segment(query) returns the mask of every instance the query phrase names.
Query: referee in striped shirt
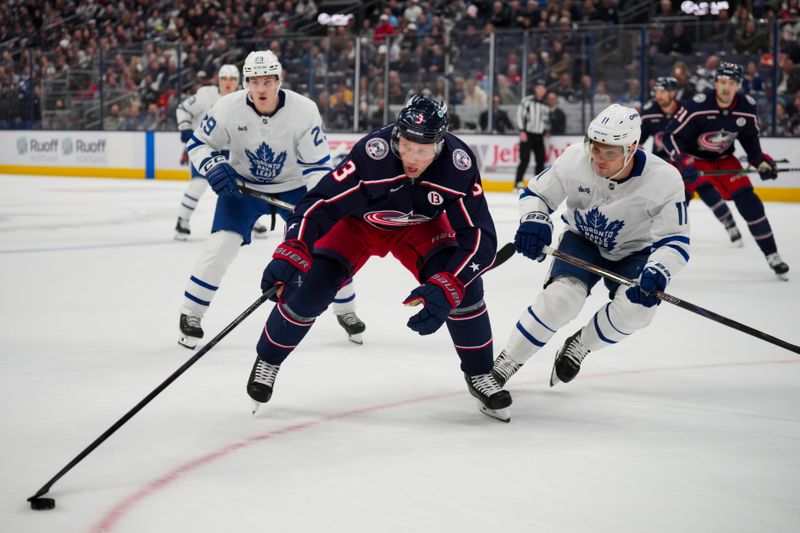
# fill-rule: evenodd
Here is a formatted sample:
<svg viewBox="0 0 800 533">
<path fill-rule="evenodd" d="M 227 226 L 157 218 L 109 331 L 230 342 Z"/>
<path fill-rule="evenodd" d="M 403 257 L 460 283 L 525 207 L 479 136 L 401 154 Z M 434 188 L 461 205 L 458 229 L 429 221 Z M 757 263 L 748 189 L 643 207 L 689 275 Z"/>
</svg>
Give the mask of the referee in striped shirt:
<svg viewBox="0 0 800 533">
<path fill-rule="evenodd" d="M 544 136 L 549 130 L 549 108 L 545 102 L 546 88 L 543 81 L 537 81 L 534 88 L 534 94 L 525 97 L 520 104 L 517 113 L 517 125 L 520 131 L 520 149 L 519 153 L 520 159 L 516 174 L 515 189 L 524 187 L 523 179 L 530 160 L 530 152 L 533 151 L 536 162 L 535 171 L 536 176 L 543 171 L 545 158 Z"/>
</svg>

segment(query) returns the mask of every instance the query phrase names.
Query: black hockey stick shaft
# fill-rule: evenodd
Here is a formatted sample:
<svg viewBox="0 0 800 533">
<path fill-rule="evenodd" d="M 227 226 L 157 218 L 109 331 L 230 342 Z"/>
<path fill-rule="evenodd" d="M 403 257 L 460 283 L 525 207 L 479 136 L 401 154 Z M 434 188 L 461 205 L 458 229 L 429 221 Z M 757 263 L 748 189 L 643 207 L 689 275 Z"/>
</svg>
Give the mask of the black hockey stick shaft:
<svg viewBox="0 0 800 533">
<path fill-rule="evenodd" d="M 650 294 L 659 299 L 722 324 L 798 354 L 800 354 L 800 347 L 751 327 L 661 291 L 654 291 Z M 545 253 L 590 272 L 597 274 L 605 278 L 627 286 L 638 285 L 635 281 L 604 269 L 593 264 L 572 256 L 556 249 L 545 247 Z"/>
<path fill-rule="evenodd" d="M 243 194 L 257 198 L 262 200 L 269 204 L 276 206 L 293 213 L 295 206 L 287 202 L 278 199 L 268 194 L 248 188 L 240 184 L 240 189 Z M 515 251 L 513 243 L 508 243 L 499 249 L 495 257 L 495 261 L 490 270 L 495 268 L 506 262 L 509 258 L 513 256 Z"/>
<path fill-rule="evenodd" d="M 194 355 L 143 399 L 138 403 L 81 452 L 33 495 L 26 500 L 29 502 L 47 493 L 54 483 L 79 463 L 134 416 L 181 375 L 192 366 L 209 351 L 221 340 L 274 294 L 280 288 L 276 285 L 265 292 L 211 340 L 207 343 Z"/>
<path fill-rule="evenodd" d="M 756 173 L 759 171 L 755 168 L 749 168 L 745 169 L 725 170 L 714 170 L 697 172 L 699 176 L 731 175 L 735 175 Z M 780 173 L 785 172 L 796 172 L 800 171 L 800 168 L 781 168 L 776 171 Z"/>
</svg>

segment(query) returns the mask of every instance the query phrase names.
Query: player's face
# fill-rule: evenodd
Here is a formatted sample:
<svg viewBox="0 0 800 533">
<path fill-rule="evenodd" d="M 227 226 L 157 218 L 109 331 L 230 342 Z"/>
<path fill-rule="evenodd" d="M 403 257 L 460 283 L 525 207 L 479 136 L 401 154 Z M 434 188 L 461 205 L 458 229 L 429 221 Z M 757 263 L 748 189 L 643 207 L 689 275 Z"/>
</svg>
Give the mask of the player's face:
<svg viewBox="0 0 800 533">
<path fill-rule="evenodd" d="M 436 154 L 436 148 L 434 144 L 422 144 L 414 142 L 400 136 L 398 145 L 398 149 L 406 176 L 413 179 L 418 177 L 424 172 L 434 159 Z"/>
<path fill-rule="evenodd" d="M 591 155 L 597 174 L 608 179 L 618 173 L 624 165 L 624 151 L 622 147 L 595 142 L 591 142 L 590 147 Z"/>
<path fill-rule="evenodd" d="M 654 91 L 655 100 L 660 107 L 667 107 L 671 105 L 674 99 L 674 92 L 670 91 L 660 88 L 656 88 Z"/>
<path fill-rule="evenodd" d="M 716 80 L 715 83 L 716 97 L 719 102 L 724 105 L 729 105 L 733 100 L 739 88 L 739 83 L 735 80 L 729 78 L 721 77 Z"/>
<path fill-rule="evenodd" d="M 235 91 L 238 85 L 238 78 L 232 77 L 222 77 L 219 81 L 219 85 L 220 95 L 224 96 L 231 93 Z"/>
<path fill-rule="evenodd" d="M 252 98 L 256 108 L 259 112 L 268 113 L 274 111 L 278 103 L 278 95 L 279 83 L 276 76 L 261 76 L 248 78 L 248 89 Z"/>
</svg>

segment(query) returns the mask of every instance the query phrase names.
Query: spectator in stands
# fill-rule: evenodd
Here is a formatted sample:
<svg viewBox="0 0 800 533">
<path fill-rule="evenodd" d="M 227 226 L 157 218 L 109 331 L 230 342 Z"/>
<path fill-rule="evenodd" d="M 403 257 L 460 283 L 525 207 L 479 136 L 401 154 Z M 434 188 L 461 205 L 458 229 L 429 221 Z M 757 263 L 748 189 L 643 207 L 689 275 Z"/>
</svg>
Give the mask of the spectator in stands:
<svg viewBox="0 0 800 533">
<path fill-rule="evenodd" d="M 493 107 L 492 111 L 493 117 L 493 129 L 490 132 L 504 134 L 516 131 L 506 111 L 500 108 L 501 100 L 499 96 L 495 95 L 493 98 Z M 480 115 L 479 121 L 481 131 L 485 133 L 490 133 L 488 129 L 488 118 L 489 114 L 488 110 L 484 110 Z"/>
<path fill-rule="evenodd" d="M 380 16 L 378 25 L 376 26 L 374 35 L 373 40 L 374 43 L 379 44 L 383 43 L 386 38 L 392 36 L 394 32 L 394 27 L 389 21 L 389 16 L 385 13 Z"/>
<path fill-rule="evenodd" d="M 403 16 L 408 23 L 414 23 L 415 25 L 414 29 L 416 30 L 416 21 L 419 15 L 423 13 L 422 9 L 419 5 L 417 0 L 408 0 L 406 3 L 406 7 L 403 13 Z"/>
<path fill-rule="evenodd" d="M 602 5 L 598 10 L 599 14 L 598 19 L 608 25 L 614 25 L 619 24 L 619 15 L 618 0 L 602 0 Z"/>
<path fill-rule="evenodd" d="M 477 83 L 475 79 L 468 79 L 465 84 L 463 104 L 480 109 L 485 109 L 487 106 L 487 96 L 485 92 Z"/>
<path fill-rule="evenodd" d="M 450 95 L 449 102 L 453 105 L 459 105 L 463 104 L 464 100 L 465 90 L 465 79 L 461 76 L 456 76 L 454 79 L 450 89 Z"/>
<path fill-rule="evenodd" d="M 497 85 L 495 91 L 500 100 L 500 103 L 504 105 L 515 105 L 520 103 L 520 96 L 510 87 L 509 79 L 503 74 L 498 74 L 496 79 Z"/>
<path fill-rule="evenodd" d="M 138 103 L 132 103 L 125 111 L 123 116 L 120 121 L 117 129 L 121 131 L 138 131 L 143 130 L 142 123 L 140 119 L 140 108 Z"/>
<path fill-rule="evenodd" d="M 49 129 L 54 130 L 69 130 L 70 128 L 69 112 L 65 108 L 63 99 L 59 98 L 55 101 L 53 114 L 49 124 Z"/>
<path fill-rule="evenodd" d="M 800 89 L 800 80 L 798 77 L 798 73 L 794 63 L 789 57 L 785 57 L 780 65 L 780 69 L 778 73 L 778 83 L 776 87 L 776 93 L 779 95 L 792 95 Z"/>
<path fill-rule="evenodd" d="M 664 36 L 659 44 L 658 49 L 660 53 L 670 55 L 677 55 L 675 54 L 686 55 L 692 53 L 692 44 L 690 38 L 685 32 L 683 24 L 679 22 L 675 22 L 664 32 Z"/>
<path fill-rule="evenodd" d="M 596 85 L 595 90 L 593 97 L 593 103 L 595 107 L 595 113 L 609 106 L 613 102 L 607 88 L 607 85 L 605 81 L 598 81 Z"/>
<path fill-rule="evenodd" d="M 120 129 L 120 126 L 122 119 L 120 115 L 120 107 L 116 104 L 112 104 L 107 115 L 103 121 L 103 129 L 109 131 L 114 131 Z"/>
<path fill-rule="evenodd" d="M 164 115 L 156 104 L 149 104 L 147 114 L 142 118 L 140 130 L 151 131 L 164 130 L 166 120 Z"/>
<path fill-rule="evenodd" d="M 743 26 L 738 29 L 736 35 L 734 42 L 734 51 L 739 54 L 756 53 L 760 53 L 767 50 L 767 33 L 759 31 L 754 20 L 748 19 Z"/>
<path fill-rule="evenodd" d="M 555 92 L 548 92 L 546 99 L 547 103 L 550 108 L 549 114 L 550 134 L 555 135 L 562 135 L 566 133 L 566 115 L 560 107 L 558 96 Z"/>
<path fill-rule="evenodd" d="M 563 73 L 558 79 L 558 83 L 555 87 L 554 91 L 558 96 L 567 101 L 571 102 L 576 100 L 576 90 L 574 86 L 571 74 L 567 73 Z"/>
<path fill-rule="evenodd" d="M 779 102 L 776 105 L 776 118 L 774 136 L 783 137 L 792 137 L 790 118 L 783 104 Z"/>
<path fill-rule="evenodd" d="M 533 50 L 528 53 L 527 58 L 526 67 L 525 65 L 527 78 L 529 85 L 534 80 L 546 78 L 546 67 L 540 60 L 539 51 Z"/>
<path fill-rule="evenodd" d="M 791 136 L 800 136 L 800 89 L 795 94 L 793 100 L 786 105 L 786 111 L 789 118 L 789 132 Z"/>
<path fill-rule="evenodd" d="M 679 16 L 679 13 L 676 13 L 673 9 L 671 0 L 661 0 L 656 14 L 654 15 L 653 19 L 657 20 L 666 18 L 670 18 L 674 17 Z"/>
<path fill-rule="evenodd" d="M 690 72 L 688 66 L 683 61 L 678 61 L 673 64 L 672 71 L 672 75 L 676 80 L 677 84 L 676 97 L 677 100 L 685 100 L 693 97 L 696 92 L 690 81 Z"/>
<path fill-rule="evenodd" d="M 506 28 L 510 27 L 514 19 L 513 18 L 511 8 L 504 2 L 498 1 L 494 1 L 492 5 L 491 12 L 488 20 L 492 23 L 495 28 Z"/>
<path fill-rule="evenodd" d="M 750 61 L 746 65 L 741 87 L 741 92 L 756 97 L 763 95 L 765 90 L 765 81 L 762 75 L 758 72 L 756 62 Z"/>
</svg>

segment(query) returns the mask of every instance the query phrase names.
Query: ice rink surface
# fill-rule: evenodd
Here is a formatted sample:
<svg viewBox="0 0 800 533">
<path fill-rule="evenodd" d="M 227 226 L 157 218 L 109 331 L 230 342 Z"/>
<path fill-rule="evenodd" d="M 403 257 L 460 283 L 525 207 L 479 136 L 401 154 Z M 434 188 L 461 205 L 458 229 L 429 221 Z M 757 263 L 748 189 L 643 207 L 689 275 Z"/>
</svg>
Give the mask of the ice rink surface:
<svg viewBox="0 0 800 533">
<path fill-rule="evenodd" d="M 373 259 L 356 278 L 359 316 L 367 323 L 364 346 L 350 344 L 330 313 L 324 314 L 298 350 L 283 364 L 273 399 L 253 417 L 245 388 L 261 326 L 272 304 L 265 304 L 113 436 L 52 487 L 56 510 L 33 512 L 25 500 L 193 354 L 177 344 L 178 308 L 185 283 L 209 230 L 215 195 L 207 191 L 192 222 L 193 235 L 188 242 L 173 241 L 173 228 L 184 183 L 0 176 L 0 514 L 0 530 L 7 533 L 268 531 L 273 532 L 671 532 L 800 532 L 800 356 L 665 303 L 651 326 L 616 346 L 590 354 L 574 382 L 549 389 L 548 380 L 554 352 L 607 298 L 598 285 L 579 318 L 559 332 L 508 384 L 514 398 L 510 425 L 481 416 L 466 389 L 446 328 L 423 339 L 404 326 L 411 311 L 400 304 L 416 283 L 393 259 Z M 777 281 L 749 234 L 744 249 L 733 248 L 707 207 L 692 202 L 692 260 L 667 289 L 672 294 L 796 344 L 800 343 L 800 205 L 772 203 L 766 207 L 784 259 L 791 267 L 789 282 Z M 517 256 L 484 277 L 498 354 L 517 319 L 539 291 L 548 267 Z M 260 274 L 280 237 L 274 235 L 242 249 L 203 322 L 208 340 L 258 297 Z M 488 194 L 501 245 L 512 238 L 518 217 L 514 195 Z"/>
</svg>

